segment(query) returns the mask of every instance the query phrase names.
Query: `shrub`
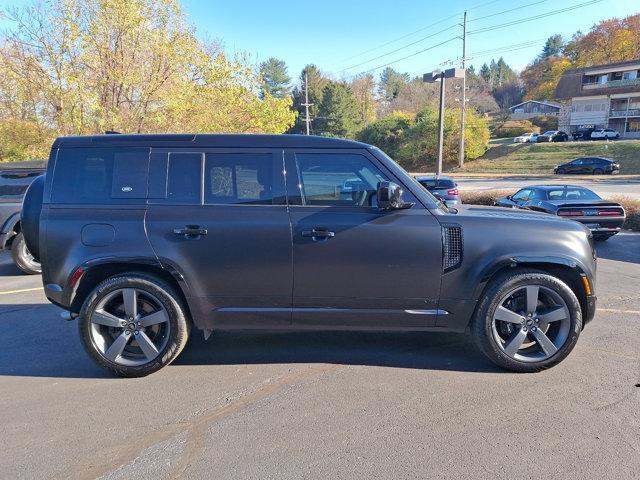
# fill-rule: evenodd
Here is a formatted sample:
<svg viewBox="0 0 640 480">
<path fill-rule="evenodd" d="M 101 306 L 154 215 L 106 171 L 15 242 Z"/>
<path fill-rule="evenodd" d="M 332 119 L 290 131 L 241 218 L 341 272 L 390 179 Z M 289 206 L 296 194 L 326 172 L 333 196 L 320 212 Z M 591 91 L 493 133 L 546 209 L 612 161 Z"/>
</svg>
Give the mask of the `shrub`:
<svg viewBox="0 0 640 480">
<path fill-rule="evenodd" d="M 33 122 L 14 119 L 8 119 L 0 121 L 0 161 L 19 161 L 24 160 L 47 159 L 54 136 L 51 130 L 44 128 Z"/>
<path fill-rule="evenodd" d="M 406 140 L 406 137 L 413 123 L 413 116 L 405 112 L 396 111 L 370 124 L 366 127 L 357 135 L 357 139 L 363 142 L 376 146 L 393 158 L 397 157 L 402 142 Z"/>
<path fill-rule="evenodd" d="M 512 120 L 508 120 L 496 128 L 494 132 L 494 136 L 501 138 L 515 137 L 529 132 L 540 133 L 540 127 L 535 126 L 530 120 L 522 120 L 516 121 Z"/>
<path fill-rule="evenodd" d="M 540 131 L 543 132 L 553 130 L 558 130 L 558 116 L 554 116 L 550 115 L 551 116 L 542 116 L 533 118 L 531 121 L 535 126 L 539 127 Z"/>
</svg>

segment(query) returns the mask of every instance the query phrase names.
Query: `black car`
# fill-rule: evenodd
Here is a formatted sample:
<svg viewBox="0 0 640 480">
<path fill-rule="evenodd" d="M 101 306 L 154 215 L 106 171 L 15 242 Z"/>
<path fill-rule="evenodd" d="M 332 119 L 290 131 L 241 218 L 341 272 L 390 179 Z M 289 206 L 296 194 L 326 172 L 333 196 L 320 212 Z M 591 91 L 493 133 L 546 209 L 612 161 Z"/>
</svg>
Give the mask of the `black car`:
<svg viewBox="0 0 640 480">
<path fill-rule="evenodd" d="M 454 207 L 462 203 L 459 193 L 457 184 L 453 178 L 442 176 L 420 176 L 415 179 L 434 196 L 444 202 L 447 207 Z"/>
<path fill-rule="evenodd" d="M 576 130 L 572 133 L 572 137 L 575 141 L 582 140 L 591 140 L 591 133 L 595 130 L 594 126 L 589 128 L 580 128 Z"/>
<path fill-rule="evenodd" d="M 590 174 L 594 175 L 611 174 L 618 174 L 620 171 L 620 166 L 618 162 L 614 160 L 602 157 L 580 157 L 564 164 L 559 165 L 554 168 L 554 174 Z"/>
<path fill-rule="evenodd" d="M 16 162 L 4 164 L 0 169 L 0 250 L 10 249 L 14 263 L 26 274 L 37 274 L 41 272 L 40 265 L 33 257 L 26 247 L 21 228 L 21 213 L 23 196 L 28 187 L 35 178 L 45 173 L 45 162 L 37 161 L 28 161 L 24 162 Z"/>
<path fill-rule="evenodd" d="M 595 240 L 606 240 L 620 231 L 625 221 L 625 210 L 620 204 L 604 200 L 592 191 L 584 187 L 567 185 L 540 185 L 522 188 L 514 195 L 496 199 L 495 205 L 505 207 L 515 207 L 548 213 L 580 222 L 592 231 Z"/>
<path fill-rule="evenodd" d="M 89 355 L 102 367 L 125 376 L 144 376 L 172 362 L 184 347 L 190 332 L 203 331 L 206 337 L 218 330 L 370 330 L 471 332 L 481 351 L 496 364 L 515 371 L 532 373 L 561 362 L 574 347 L 584 325 L 594 317 L 596 264 L 590 232 L 583 225 L 541 213 L 462 205 L 448 210 L 381 150 L 360 142 L 324 137 L 289 135 L 195 135 L 116 135 L 59 138 L 54 142 L 46 175 L 33 182 L 24 200 L 23 227 L 29 248 L 42 263 L 44 292 L 49 300 L 67 310 L 66 319 L 77 318 L 81 341 Z"/>
<path fill-rule="evenodd" d="M 548 131 L 542 134 L 537 137 L 537 143 L 552 142 L 563 142 L 569 140 L 569 135 L 565 132 L 555 130 L 557 131 Z"/>
</svg>

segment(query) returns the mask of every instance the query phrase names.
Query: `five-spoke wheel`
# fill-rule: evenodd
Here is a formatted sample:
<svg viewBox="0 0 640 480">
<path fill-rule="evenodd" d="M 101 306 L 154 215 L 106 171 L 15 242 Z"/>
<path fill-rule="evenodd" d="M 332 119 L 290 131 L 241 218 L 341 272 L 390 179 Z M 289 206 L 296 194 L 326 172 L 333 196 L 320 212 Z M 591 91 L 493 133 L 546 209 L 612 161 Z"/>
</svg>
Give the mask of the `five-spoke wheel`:
<svg viewBox="0 0 640 480">
<path fill-rule="evenodd" d="M 576 343 L 582 327 L 582 314 L 580 305 L 575 294 L 565 282 L 554 276 L 542 272 L 517 270 L 501 275 L 492 281 L 480 302 L 473 321 L 473 332 L 476 343 L 484 354 L 495 363 L 508 369 L 521 372 L 537 371 L 555 365 L 567 356 Z"/>
<path fill-rule="evenodd" d="M 100 365 L 125 376 L 141 376 L 152 372 L 171 362 L 179 353 L 187 341 L 188 327 L 183 308 L 172 289 L 159 280 L 141 275 L 133 274 L 110 278 L 98 285 L 83 306 L 80 316 L 80 332 L 86 349 Z"/>
</svg>

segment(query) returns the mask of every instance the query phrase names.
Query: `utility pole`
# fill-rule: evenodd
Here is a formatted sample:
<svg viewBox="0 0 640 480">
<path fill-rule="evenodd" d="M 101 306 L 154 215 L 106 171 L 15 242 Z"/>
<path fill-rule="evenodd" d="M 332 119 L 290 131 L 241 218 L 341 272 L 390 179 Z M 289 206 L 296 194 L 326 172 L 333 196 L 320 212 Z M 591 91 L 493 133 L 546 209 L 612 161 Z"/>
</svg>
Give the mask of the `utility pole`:
<svg viewBox="0 0 640 480">
<path fill-rule="evenodd" d="M 309 114 L 309 106 L 314 105 L 309 103 L 308 94 L 308 78 L 306 70 L 305 72 L 305 102 L 303 105 L 305 108 L 305 120 L 304 120 L 306 124 L 306 135 L 310 135 L 310 124 L 311 120 Z"/>
<path fill-rule="evenodd" d="M 464 12 L 463 29 L 463 45 L 462 62 L 461 66 L 463 71 L 462 82 L 462 93 L 460 127 L 459 150 L 459 167 L 463 167 L 464 163 L 465 130 L 465 119 L 466 97 L 466 34 L 467 12 Z"/>
</svg>

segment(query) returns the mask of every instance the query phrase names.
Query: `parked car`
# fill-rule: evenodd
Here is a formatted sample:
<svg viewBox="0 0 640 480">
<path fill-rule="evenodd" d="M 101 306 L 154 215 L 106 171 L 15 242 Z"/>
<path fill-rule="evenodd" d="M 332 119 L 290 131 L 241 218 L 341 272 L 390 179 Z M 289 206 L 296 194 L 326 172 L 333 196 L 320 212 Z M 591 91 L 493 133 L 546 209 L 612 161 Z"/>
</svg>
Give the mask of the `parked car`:
<svg viewBox="0 0 640 480">
<path fill-rule="evenodd" d="M 14 263 L 26 274 L 39 274 L 41 270 L 40 265 L 27 249 L 21 229 L 21 213 L 23 196 L 27 188 L 35 178 L 44 173 L 45 162 L 28 161 L 26 162 L 16 162 L 4 164 L 0 170 L 0 250 L 10 249 Z"/>
<path fill-rule="evenodd" d="M 582 157 L 554 167 L 554 174 L 591 174 L 595 175 L 610 174 L 618 174 L 620 170 L 620 166 L 618 162 L 614 160 L 602 157 Z"/>
<path fill-rule="evenodd" d="M 569 137 L 567 133 L 562 131 L 556 131 L 548 131 L 541 135 L 537 136 L 537 143 L 550 142 L 561 142 L 568 141 Z"/>
<path fill-rule="evenodd" d="M 592 140 L 605 139 L 616 139 L 620 138 L 620 134 L 618 131 L 607 128 L 602 129 L 596 129 L 591 133 L 590 137 Z"/>
<path fill-rule="evenodd" d="M 539 135 L 538 133 L 525 133 L 525 134 L 515 137 L 513 141 L 515 143 L 536 143 Z"/>
<path fill-rule="evenodd" d="M 594 130 L 594 128 L 580 128 L 578 129 L 572 133 L 572 137 L 574 141 L 583 140 L 590 140 L 591 138 L 591 134 Z"/>
<path fill-rule="evenodd" d="M 459 194 L 458 185 L 453 178 L 442 176 L 420 176 L 415 179 L 432 194 L 436 198 L 444 202 L 447 207 L 454 207 L 461 204 L 462 201 Z"/>
<path fill-rule="evenodd" d="M 68 311 L 66 319 L 77 318 L 81 341 L 90 357 L 105 369 L 127 376 L 144 376 L 172 362 L 184 347 L 190 332 L 238 329 L 327 329 L 471 332 L 480 350 L 497 365 L 519 372 L 535 372 L 561 362 L 575 346 L 584 325 L 594 317 L 596 264 L 590 231 L 581 224 L 542 213 L 464 205 L 448 210 L 382 151 L 360 142 L 324 137 L 289 135 L 195 135 L 114 135 L 58 138 L 54 143 L 46 175 L 35 180 L 26 193 L 23 210 L 23 229 L 28 247 L 42 263 L 44 292 L 50 301 Z M 342 196 L 344 182 L 358 177 L 365 194 Z"/>
<path fill-rule="evenodd" d="M 623 207 L 617 203 L 604 200 L 594 192 L 584 187 L 568 185 L 534 185 L 522 189 L 513 195 L 497 199 L 495 205 L 505 207 L 515 207 L 548 213 L 580 222 L 590 229 L 593 234 L 595 240 L 606 240 L 620 231 L 625 221 L 625 212 Z"/>
</svg>

